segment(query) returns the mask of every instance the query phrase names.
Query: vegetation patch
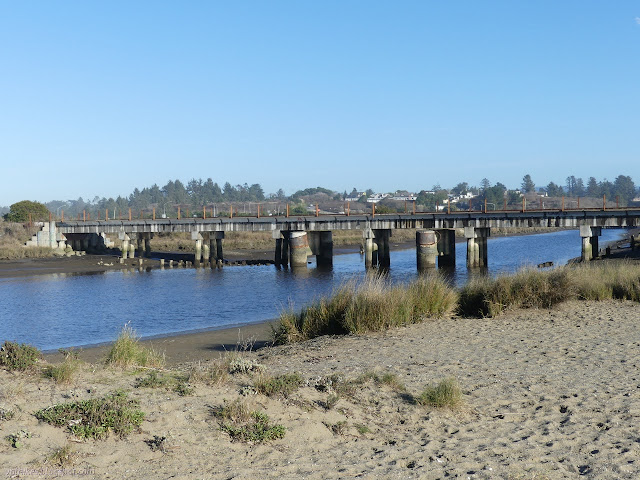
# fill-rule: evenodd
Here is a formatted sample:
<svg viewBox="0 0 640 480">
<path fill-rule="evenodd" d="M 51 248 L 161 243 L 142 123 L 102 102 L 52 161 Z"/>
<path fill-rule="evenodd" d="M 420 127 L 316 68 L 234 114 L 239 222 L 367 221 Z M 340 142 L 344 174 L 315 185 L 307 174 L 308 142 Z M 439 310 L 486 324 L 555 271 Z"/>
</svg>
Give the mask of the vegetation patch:
<svg viewBox="0 0 640 480">
<path fill-rule="evenodd" d="M 11 410 L 0 408 L 0 421 L 6 421 L 11 419 L 15 417 L 15 412 Z"/>
<path fill-rule="evenodd" d="M 438 408 L 444 408 L 455 409 L 459 408 L 462 403 L 462 391 L 457 381 L 452 378 L 441 380 L 438 384 L 429 386 L 415 399 L 417 404 Z"/>
<path fill-rule="evenodd" d="M 285 430 L 284 426 L 272 423 L 269 418 L 265 413 L 257 411 L 251 411 L 246 404 L 240 401 L 234 401 L 218 408 L 214 410 L 214 414 L 218 419 L 221 430 L 229 434 L 232 440 L 254 443 L 260 443 L 283 438 L 285 434 Z"/>
<path fill-rule="evenodd" d="M 145 347 L 140 344 L 139 339 L 135 332 L 129 325 L 125 325 L 121 331 L 117 339 L 112 346 L 107 356 L 106 364 L 122 368 L 139 367 L 161 368 L 164 364 L 164 355 L 161 354 L 150 348 Z"/>
<path fill-rule="evenodd" d="M 38 411 L 35 414 L 36 418 L 52 425 L 67 428 L 74 435 L 80 438 L 92 438 L 97 439 L 106 438 L 112 432 L 117 435 L 124 437 L 140 425 L 144 418 L 144 413 L 139 409 L 137 401 L 129 399 L 125 392 L 117 392 L 103 398 L 54 405 Z"/>
<path fill-rule="evenodd" d="M 50 378 L 59 384 L 69 384 L 73 379 L 73 377 L 79 368 L 80 364 L 79 360 L 69 357 L 64 360 L 64 362 L 58 365 L 51 365 L 44 368 L 43 374 L 46 378 Z"/>
<path fill-rule="evenodd" d="M 380 276 L 370 276 L 362 283 L 349 282 L 343 285 L 330 297 L 324 297 L 304 309 L 298 315 L 291 311 L 282 313 L 277 324 L 272 331 L 274 343 L 281 344 L 307 340 L 322 335 L 336 335 L 386 330 L 390 328 L 420 322 L 428 318 L 436 318 L 445 316 L 453 312 L 457 304 L 457 292 L 438 276 L 434 275 L 420 278 L 406 286 L 396 286 Z"/>
<path fill-rule="evenodd" d="M 10 370 L 18 370 L 23 371 L 35 365 L 42 356 L 41 352 L 35 347 L 23 343 L 19 344 L 14 342 L 5 341 L 0 349 L 0 366 L 3 366 Z"/>
<path fill-rule="evenodd" d="M 157 371 L 153 370 L 148 373 L 146 377 L 137 378 L 134 387 L 137 388 L 158 388 L 167 386 L 170 380 L 169 378 L 165 376 L 159 375 Z"/>
<path fill-rule="evenodd" d="M 214 386 L 223 384 L 227 380 L 229 372 L 229 366 L 221 359 L 205 363 L 198 363 L 192 366 L 188 374 L 187 381 L 191 383 L 203 383 L 207 385 Z"/>
<path fill-rule="evenodd" d="M 254 387 L 257 392 L 267 396 L 274 396 L 279 395 L 287 397 L 298 389 L 304 382 L 299 373 L 292 373 L 272 377 L 268 376 L 260 376 L 254 383 Z"/>
<path fill-rule="evenodd" d="M 64 445 L 66 446 L 55 449 L 53 453 L 47 457 L 46 463 L 59 467 L 67 467 L 71 466 L 76 462 L 77 454 L 70 445 Z"/>
<path fill-rule="evenodd" d="M 31 438 L 32 434 L 25 430 L 21 430 L 14 434 L 11 434 L 5 437 L 11 447 L 18 449 L 24 446 L 24 440 L 30 438 Z"/>
</svg>

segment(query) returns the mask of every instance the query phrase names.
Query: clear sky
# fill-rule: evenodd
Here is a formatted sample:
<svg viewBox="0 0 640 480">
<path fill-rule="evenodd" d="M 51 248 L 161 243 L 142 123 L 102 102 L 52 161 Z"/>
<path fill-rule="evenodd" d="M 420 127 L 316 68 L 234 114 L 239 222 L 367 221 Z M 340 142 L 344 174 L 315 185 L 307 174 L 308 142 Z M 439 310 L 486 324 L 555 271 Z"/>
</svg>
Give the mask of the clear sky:
<svg viewBox="0 0 640 480">
<path fill-rule="evenodd" d="M 528 172 L 539 187 L 553 181 L 562 185 L 568 175 L 612 180 L 621 173 L 640 183 L 640 0 L 376 1 L 372 0 L 274 1 L 22 1 L 0 0 L 0 206 L 26 199 L 43 201 L 127 195 L 136 187 L 163 185 L 170 179 L 212 178 L 219 183 L 261 183 L 266 193 L 321 186 L 341 191 L 370 188 L 380 191 L 428 189 L 436 183 L 448 188 L 463 180 L 477 186 L 483 177 L 516 188 Z"/>
</svg>

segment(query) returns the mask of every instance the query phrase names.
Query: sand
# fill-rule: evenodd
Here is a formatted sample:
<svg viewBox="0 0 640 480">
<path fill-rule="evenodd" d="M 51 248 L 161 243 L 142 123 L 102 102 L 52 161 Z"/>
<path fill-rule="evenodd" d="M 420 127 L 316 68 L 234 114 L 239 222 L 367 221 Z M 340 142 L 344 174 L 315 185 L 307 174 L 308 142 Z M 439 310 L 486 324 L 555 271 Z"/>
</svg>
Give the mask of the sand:
<svg viewBox="0 0 640 480">
<path fill-rule="evenodd" d="M 133 388 L 144 372 L 125 372 L 88 363 L 69 385 L 58 385 L 36 373 L 13 373 L 0 369 L 0 407 L 17 412 L 13 419 L 0 422 L 1 437 L 24 430 L 32 434 L 18 450 L 0 441 L 0 462 L 8 478 L 53 478 L 55 466 L 45 460 L 58 448 L 71 444 L 75 460 L 59 478 L 152 478 L 217 479 L 292 478 L 386 478 L 558 479 L 562 478 L 631 479 L 640 477 L 640 376 L 637 369 L 640 350 L 640 308 L 637 303 L 611 301 L 605 302 L 569 302 L 552 311 L 519 310 L 495 319 L 447 318 L 377 334 L 320 338 L 300 344 L 237 352 L 237 356 L 263 364 L 268 375 L 299 371 L 306 384 L 287 398 L 239 393 L 256 380 L 251 375 L 235 374 L 216 387 L 194 382 L 194 395 L 182 397 L 170 389 Z M 146 416 L 140 430 L 123 439 L 112 437 L 100 441 L 74 439 L 65 430 L 38 422 L 32 412 L 52 404 L 101 396 L 120 388 L 139 401 Z M 234 442 L 220 428 L 211 410 L 239 398 L 286 428 L 285 438 L 258 445 Z M 343 395 L 331 409 L 324 408 L 331 392 L 316 389 L 329 374 L 351 379 L 369 371 L 393 373 L 407 387 L 405 392 L 370 381 L 358 388 L 353 396 Z M 464 407 L 455 411 L 423 407 L 411 401 L 426 385 L 453 376 L 463 388 Z M 147 442 L 155 437 L 166 437 L 161 450 L 153 451 Z M 173 357 L 175 343 L 164 343 L 170 363 L 186 357 Z M 173 368 L 187 369 L 189 365 L 179 361 Z M 28 474 L 27 468 L 49 476 Z M 216 355 L 225 355 L 211 343 Z"/>
</svg>

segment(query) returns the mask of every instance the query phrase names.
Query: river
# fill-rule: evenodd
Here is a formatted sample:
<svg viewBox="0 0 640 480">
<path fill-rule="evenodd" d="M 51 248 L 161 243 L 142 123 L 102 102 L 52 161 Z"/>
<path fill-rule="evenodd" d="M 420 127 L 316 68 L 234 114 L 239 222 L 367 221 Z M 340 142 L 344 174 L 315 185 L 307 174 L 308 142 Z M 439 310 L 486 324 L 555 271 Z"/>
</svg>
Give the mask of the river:
<svg viewBox="0 0 640 480">
<path fill-rule="evenodd" d="M 305 273 L 278 270 L 272 265 L 262 266 L 230 267 L 222 269 L 174 269 L 126 272 L 121 271 L 87 275 L 42 275 L 30 277 L 0 279 L 0 341 L 9 340 L 28 343 L 44 350 L 114 341 L 123 326 L 128 323 L 143 337 L 222 328 L 265 321 L 277 317 L 278 313 L 287 308 L 296 309 L 331 291 L 343 282 L 364 275 L 364 260 L 358 253 L 335 256 L 331 271 L 319 271 L 311 264 Z M 489 275 L 513 272 L 523 267 L 550 261 L 559 266 L 580 255 L 581 241 L 577 229 L 545 234 L 489 238 L 488 245 Z M 400 282 L 409 281 L 417 276 L 415 249 L 391 251 L 390 280 Z M 457 243 L 456 269 L 451 278 L 458 285 L 463 285 L 468 279 L 465 243 Z M 618 239 L 624 230 L 603 229 L 599 245 Z"/>
</svg>

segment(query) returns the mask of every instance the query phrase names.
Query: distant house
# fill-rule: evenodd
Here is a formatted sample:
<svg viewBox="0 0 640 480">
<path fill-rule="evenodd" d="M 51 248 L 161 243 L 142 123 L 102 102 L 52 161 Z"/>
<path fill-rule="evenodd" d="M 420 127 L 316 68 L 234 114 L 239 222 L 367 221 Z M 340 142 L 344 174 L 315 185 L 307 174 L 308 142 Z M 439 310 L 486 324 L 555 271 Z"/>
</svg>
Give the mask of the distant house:
<svg viewBox="0 0 640 480">
<path fill-rule="evenodd" d="M 367 202 L 370 203 L 377 203 L 384 199 L 389 197 L 391 195 L 387 194 L 381 194 L 375 193 L 373 194 L 367 198 Z"/>
<path fill-rule="evenodd" d="M 350 202 L 355 202 L 359 201 L 360 198 L 366 195 L 366 192 L 357 192 L 356 191 L 355 196 L 353 192 L 349 195 L 350 196 L 345 197 L 345 201 Z"/>
<path fill-rule="evenodd" d="M 391 198 L 392 200 L 399 201 L 416 201 L 417 199 L 417 195 L 413 193 L 405 192 L 396 192 Z"/>
</svg>

